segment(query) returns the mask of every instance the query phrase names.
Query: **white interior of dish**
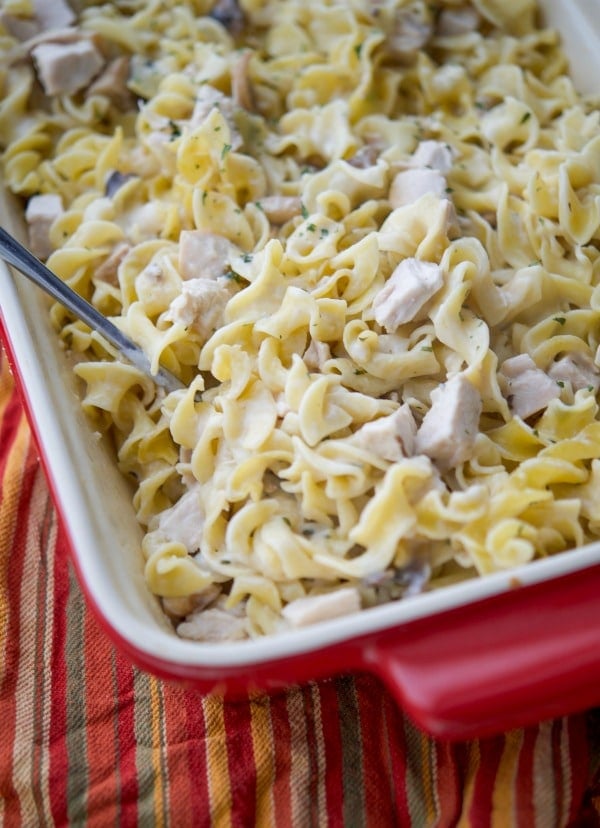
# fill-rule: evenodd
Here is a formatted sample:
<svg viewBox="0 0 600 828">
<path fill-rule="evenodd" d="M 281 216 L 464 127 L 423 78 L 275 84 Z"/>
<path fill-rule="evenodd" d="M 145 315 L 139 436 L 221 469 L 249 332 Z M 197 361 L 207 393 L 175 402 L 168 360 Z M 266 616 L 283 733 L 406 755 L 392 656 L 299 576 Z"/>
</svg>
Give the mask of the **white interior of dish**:
<svg viewBox="0 0 600 828">
<path fill-rule="evenodd" d="M 286 657 L 475 601 L 510 589 L 516 576 L 523 585 L 553 578 L 600 562 L 600 543 L 501 573 L 462 583 L 433 592 L 268 639 L 216 646 L 178 639 L 161 611 L 158 602 L 147 590 L 143 576 L 143 563 L 140 547 L 141 532 L 134 515 L 129 487 L 120 475 L 110 454 L 96 439 L 81 410 L 75 380 L 49 323 L 46 297 L 22 277 L 12 277 L 0 261 L 0 308 L 55 492 L 68 527 L 80 571 L 89 594 L 108 623 L 139 652 L 151 654 L 173 664 L 234 666 Z M 580 90 L 593 93 L 597 80 L 592 68 L 600 69 L 600 23 L 596 0 L 546 0 L 542 4 L 547 22 L 560 30 L 571 59 L 573 76 Z M 21 227 L 7 199 L 0 201 L 1 224 L 19 235 Z"/>
</svg>

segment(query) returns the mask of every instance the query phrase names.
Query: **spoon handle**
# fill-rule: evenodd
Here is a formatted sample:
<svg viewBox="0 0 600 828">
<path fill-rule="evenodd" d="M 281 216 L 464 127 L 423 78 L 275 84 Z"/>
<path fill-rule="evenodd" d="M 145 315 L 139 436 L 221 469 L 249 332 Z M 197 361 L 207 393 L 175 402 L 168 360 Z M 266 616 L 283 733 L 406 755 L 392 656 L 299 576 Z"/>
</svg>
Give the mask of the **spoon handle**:
<svg viewBox="0 0 600 828">
<path fill-rule="evenodd" d="M 128 361 L 147 375 L 158 385 L 164 388 L 167 392 L 184 388 L 183 384 L 167 370 L 160 368 L 156 374 L 152 373 L 149 361 L 143 350 L 124 334 L 92 305 L 80 296 L 4 229 L 0 226 L 0 257 L 19 271 L 89 326 L 93 330 L 102 334 Z"/>
</svg>

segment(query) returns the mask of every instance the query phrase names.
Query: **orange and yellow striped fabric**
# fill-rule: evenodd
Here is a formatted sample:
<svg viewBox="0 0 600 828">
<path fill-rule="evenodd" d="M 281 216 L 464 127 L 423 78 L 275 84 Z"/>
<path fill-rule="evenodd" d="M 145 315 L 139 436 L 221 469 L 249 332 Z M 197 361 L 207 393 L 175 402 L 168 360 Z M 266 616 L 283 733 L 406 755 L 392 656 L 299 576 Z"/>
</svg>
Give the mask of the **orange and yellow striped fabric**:
<svg viewBox="0 0 600 828">
<path fill-rule="evenodd" d="M 285 828 L 297 826 L 484 826 L 550 827 L 600 825 L 600 716 L 594 712 L 483 740 L 454 744 L 433 741 L 410 724 L 374 677 L 346 675 L 294 687 L 273 697 L 258 695 L 233 704 L 162 682 L 133 668 L 112 646 L 87 609 L 68 561 L 65 543 L 27 425 L 4 359 L 0 359 L 0 825 L 11 826 L 213 826 Z"/>
</svg>

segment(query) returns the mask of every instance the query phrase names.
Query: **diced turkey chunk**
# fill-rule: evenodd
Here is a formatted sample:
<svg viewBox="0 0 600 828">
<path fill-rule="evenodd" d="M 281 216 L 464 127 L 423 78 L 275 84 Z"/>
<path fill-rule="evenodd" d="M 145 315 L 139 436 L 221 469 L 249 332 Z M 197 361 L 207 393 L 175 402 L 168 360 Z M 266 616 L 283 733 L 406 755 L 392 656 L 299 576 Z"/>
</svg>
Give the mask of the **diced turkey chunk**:
<svg viewBox="0 0 600 828">
<path fill-rule="evenodd" d="M 232 92 L 233 99 L 237 105 L 250 112 L 254 111 L 255 107 L 254 97 L 249 76 L 249 63 L 253 55 L 252 50 L 245 50 L 240 56 L 233 65 L 231 70 Z"/>
<path fill-rule="evenodd" d="M 61 196 L 55 194 L 33 195 L 27 205 L 25 216 L 28 226 L 29 246 L 34 255 L 43 260 L 47 259 L 53 250 L 49 235 L 52 224 L 63 212 Z"/>
<path fill-rule="evenodd" d="M 223 116 L 230 129 L 230 141 L 231 149 L 235 151 L 242 146 L 243 141 L 235 123 L 234 116 L 236 105 L 232 98 L 227 96 L 209 84 L 202 84 L 197 92 L 195 105 L 189 123 L 189 128 L 193 130 L 202 124 L 216 106 Z"/>
<path fill-rule="evenodd" d="M 23 42 L 28 40 L 36 35 L 39 31 L 39 25 L 35 18 L 24 18 L 14 15 L 0 9 L 0 24 L 6 31 L 10 35 L 16 39 Z"/>
<path fill-rule="evenodd" d="M 292 627 L 301 627 L 322 621 L 357 612 L 361 609 L 360 595 L 356 587 L 347 587 L 317 596 L 308 596 L 291 601 L 282 609 L 282 614 Z"/>
<path fill-rule="evenodd" d="M 155 259 L 150 262 L 135 278 L 135 289 L 139 300 L 144 304 L 146 312 L 152 314 L 157 314 L 166 310 L 178 294 L 178 286 L 168 277 L 163 268 L 164 264 Z"/>
<path fill-rule="evenodd" d="M 549 403 L 560 395 L 560 387 L 557 382 L 536 366 L 534 362 L 528 354 L 522 354 L 505 360 L 502 364 L 498 378 L 500 387 L 514 414 L 525 419 L 547 407 Z"/>
<path fill-rule="evenodd" d="M 128 109 L 133 104 L 133 95 L 126 85 L 129 78 L 130 62 L 126 55 L 113 59 L 91 84 L 86 92 L 86 96 L 101 95 L 109 99 L 112 104 L 122 110 Z"/>
<path fill-rule="evenodd" d="M 356 432 L 355 439 L 361 447 L 391 462 L 396 462 L 413 454 L 417 427 L 410 408 L 408 404 L 404 404 L 392 414 L 367 423 Z"/>
<path fill-rule="evenodd" d="M 131 248 L 129 244 L 123 242 L 117 244 L 107 258 L 94 270 L 94 275 L 97 280 L 116 286 L 118 282 L 118 270 L 119 266 L 130 250 Z"/>
<path fill-rule="evenodd" d="M 208 15 L 220 23 L 232 34 L 238 34 L 243 28 L 245 21 L 244 13 L 237 0 L 217 0 L 217 1 Z"/>
<path fill-rule="evenodd" d="M 304 362 L 308 369 L 312 371 L 321 371 L 324 365 L 331 357 L 331 353 L 330 346 L 326 343 L 321 342 L 317 340 L 311 340 L 310 344 L 303 355 Z"/>
<path fill-rule="evenodd" d="M 470 381 L 462 374 L 457 374 L 431 393 L 432 406 L 425 416 L 416 436 L 415 445 L 415 453 L 424 454 L 432 459 L 441 471 L 451 469 L 471 458 L 478 431 L 478 427 L 482 406 L 480 394 Z"/>
<path fill-rule="evenodd" d="M 182 278 L 188 280 L 197 278 L 216 279 L 228 271 L 231 258 L 240 253 L 239 249 L 226 238 L 220 235 L 200 230 L 184 231 L 180 233 L 179 244 L 179 271 Z"/>
<path fill-rule="evenodd" d="M 426 44 L 432 35 L 433 27 L 427 9 L 415 4 L 397 9 L 392 30 L 385 41 L 386 51 L 392 56 L 402 60 L 411 57 Z"/>
<path fill-rule="evenodd" d="M 466 5 L 453 8 L 446 8 L 441 11 L 437 21 L 436 30 L 436 34 L 440 36 L 454 36 L 468 34 L 477 30 L 480 21 L 478 11 L 470 6 Z"/>
<path fill-rule="evenodd" d="M 194 487 L 188 491 L 170 508 L 159 514 L 158 527 L 169 540 L 183 544 L 191 555 L 200 549 L 204 521 L 204 516 L 201 505 L 199 487 Z"/>
<path fill-rule="evenodd" d="M 93 43 L 89 38 L 83 37 L 71 43 L 61 43 L 53 42 L 41 43 L 33 48 L 32 53 L 37 69 L 38 76 L 46 94 L 51 95 L 72 94 L 88 86 L 104 65 L 104 59 Z"/>
<path fill-rule="evenodd" d="M 182 293 L 172 301 L 166 315 L 167 320 L 181 324 L 196 331 L 202 340 L 206 340 L 222 325 L 223 313 L 226 305 L 231 297 L 231 292 L 221 282 L 203 278 L 186 280 L 182 286 Z"/>
<path fill-rule="evenodd" d="M 260 200 L 260 204 L 264 212 L 271 223 L 277 225 L 281 225 L 290 220 L 301 213 L 302 205 L 300 197 L 296 196 L 290 196 L 274 195 L 264 197 Z"/>
<path fill-rule="evenodd" d="M 34 5 L 36 19 L 42 31 L 48 32 L 70 26 L 75 22 L 76 16 L 70 5 L 64 0 L 35 0 Z"/>
<path fill-rule="evenodd" d="M 445 143 L 433 140 L 421 141 L 411 157 L 410 162 L 411 167 L 420 168 L 430 168 L 439 172 L 444 175 L 449 172 L 453 164 L 453 152 L 451 147 Z"/>
<path fill-rule="evenodd" d="M 42 32 L 46 35 L 55 30 L 62 29 L 71 25 L 76 19 L 75 13 L 65 0 L 34 0 L 33 7 L 33 16 L 29 18 L 20 17 L 0 10 L 0 21 L 11 35 L 22 41 L 27 40 Z"/>
<path fill-rule="evenodd" d="M 205 610 L 193 613 L 177 626 L 177 632 L 181 637 L 206 642 L 220 642 L 240 640 L 248 637 L 245 619 L 218 608 L 210 608 Z"/>
<path fill-rule="evenodd" d="M 419 168 L 410 168 L 397 173 L 392 182 L 389 193 L 389 202 L 394 209 L 414 203 L 425 194 L 432 193 L 442 198 L 446 192 L 447 184 L 445 177 L 437 169 Z"/>
<path fill-rule="evenodd" d="M 182 618 L 191 614 L 205 609 L 215 602 L 221 593 L 220 587 L 215 584 L 211 584 L 200 592 L 184 597 L 162 597 L 163 609 L 172 616 Z"/>
<path fill-rule="evenodd" d="M 582 352 L 573 352 L 562 357 L 553 363 L 547 372 L 549 377 L 559 383 L 569 382 L 574 392 L 586 387 L 597 392 L 600 387 L 600 373 L 591 356 Z"/>
<path fill-rule="evenodd" d="M 372 166 L 374 166 L 381 152 L 380 148 L 373 144 L 369 144 L 367 143 L 357 151 L 354 155 L 347 159 L 347 163 L 358 169 L 366 169 Z"/>
<path fill-rule="evenodd" d="M 373 300 L 373 307 L 375 320 L 388 331 L 392 332 L 396 330 L 398 326 L 414 319 L 425 304 L 443 286 L 443 273 L 437 264 L 426 262 L 413 258 L 403 260 L 397 267 Z"/>
</svg>

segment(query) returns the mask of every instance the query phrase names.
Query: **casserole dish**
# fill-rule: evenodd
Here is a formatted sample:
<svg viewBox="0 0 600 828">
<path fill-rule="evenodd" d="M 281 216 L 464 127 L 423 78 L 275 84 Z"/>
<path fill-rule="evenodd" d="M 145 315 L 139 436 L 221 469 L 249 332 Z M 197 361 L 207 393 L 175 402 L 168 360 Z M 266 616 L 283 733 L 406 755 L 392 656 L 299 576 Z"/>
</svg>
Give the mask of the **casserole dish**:
<svg viewBox="0 0 600 828">
<path fill-rule="evenodd" d="M 72 547 L 74 564 L 87 597 L 110 636 L 137 665 L 165 679 L 179 680 L 204 691 L 238 694 L 257 689 L 273 691 L 293 683 L 349 670 L 367 670 L 378 675 L 416 722 L 436 736 L 462 738 L 494 732 L 591 706 L 600 701 L 599 616 L 595 602 L 600 579 L 600 543 L 502 572 L 270 638 L 231 643 L 221 647 L 178 639 L 144 581 L 140 531 L 131 506 L 131 493 L 105 446 L 97 440 L 79 405 L 80 396 L 71 371 L 48 320 L 47 304 L 36 289 L 2 270 L 0 284 L 2 333 L 29 415 L 52 490 Z M 548 23 L 560 29 L 573 62 L 572 69 L 578 87 L 588 89 L 590 66 L 594 65 L 600 36 L 590 3 L 571 4 L 566 19 L 558 2 L 544 3 Z M 16 235 L 23 235 L 14 207 L 7 199 L 2 204 L 3 220 Z"/>
</svg>

